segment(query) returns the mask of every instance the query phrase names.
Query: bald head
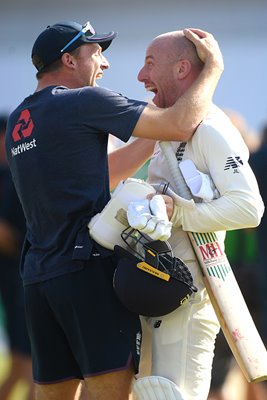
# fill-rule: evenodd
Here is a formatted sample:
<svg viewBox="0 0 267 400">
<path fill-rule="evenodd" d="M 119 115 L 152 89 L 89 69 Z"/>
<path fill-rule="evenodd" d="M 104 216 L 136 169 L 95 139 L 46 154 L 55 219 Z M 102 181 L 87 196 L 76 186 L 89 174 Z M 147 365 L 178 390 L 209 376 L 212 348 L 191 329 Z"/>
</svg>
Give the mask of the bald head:
<svg viewBox="0 0 267 400">
<path fill-rule="evenodd" d="M 185 37 L 183 31 L 179 30 L 180 31 L 173 31 L 162 34 L 154 38 L 150 45 L 158 47 L 161 51 L 164 58 L 167 62 L 172 62 L 178 60 L 185 59 L 189 61 L 195 69 L 201 70 L 204 64 L 199 58 L 194 44 L 189 40 Z"/>
<path fill-rule="evenodd" d="M 192 84 L 198 76 L 203 67 L 203 63 L 198 57 L 195 46 L 185 37 L 182 31 L 173 31 L 157 36 L 149 45 L 146 51 L 145 63 L 138 74 L 138 80 L 144 84 L 146 89 L 154 93 L 153 102 L 159 107 L 164 108 L 172 106 L 175 102 Z"/>
</svg>

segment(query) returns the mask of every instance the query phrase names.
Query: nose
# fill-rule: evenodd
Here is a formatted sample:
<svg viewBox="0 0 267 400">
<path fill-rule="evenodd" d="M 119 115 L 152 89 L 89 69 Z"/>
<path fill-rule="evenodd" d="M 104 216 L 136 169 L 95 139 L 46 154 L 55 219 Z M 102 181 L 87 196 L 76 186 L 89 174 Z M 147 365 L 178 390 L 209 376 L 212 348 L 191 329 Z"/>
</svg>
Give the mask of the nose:
<svg viewBox="0 0 267 400">
<path fill-rule="evenodd" d="M 104 55 L 102 53 L 101 56 L 102 54 L 101 68 L 103 69 L 107 69 L 111 66 L 110 65 L 108 61 Z"/>
<path fill-rule="evenodd" d="M 143 66 L 140 70 L 137 76 L 138 81 L 143 82 L 145 81 L 146 77 L 145 67 Z"/>
</svg>

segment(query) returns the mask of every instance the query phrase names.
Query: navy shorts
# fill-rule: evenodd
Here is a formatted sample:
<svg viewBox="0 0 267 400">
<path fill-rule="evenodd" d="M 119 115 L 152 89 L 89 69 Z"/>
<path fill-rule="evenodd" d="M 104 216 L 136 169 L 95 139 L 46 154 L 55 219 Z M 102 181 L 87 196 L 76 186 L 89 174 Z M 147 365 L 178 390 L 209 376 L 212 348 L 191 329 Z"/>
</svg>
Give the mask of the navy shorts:
<svg viewBox="0 0 267 400">
<path fill-rule="evenodd" d="M 25 286 L 25 299 L 28 328 L 32 347 L 33 373 L 34 382 L 42 384 L 53 383 L 71 379 L 79 379 L 100 374 L 126 369 L 132 361 L 136 372 L 138 372 L 141 336 L 141 330 L 139 316 L 128 311 L 117 299 L 113 289 L 113 275 L 117 262 L 115 256 L 104 257 L 98 256 L 92 256 L 83 269 L 39 283 Z"/>
</svg>

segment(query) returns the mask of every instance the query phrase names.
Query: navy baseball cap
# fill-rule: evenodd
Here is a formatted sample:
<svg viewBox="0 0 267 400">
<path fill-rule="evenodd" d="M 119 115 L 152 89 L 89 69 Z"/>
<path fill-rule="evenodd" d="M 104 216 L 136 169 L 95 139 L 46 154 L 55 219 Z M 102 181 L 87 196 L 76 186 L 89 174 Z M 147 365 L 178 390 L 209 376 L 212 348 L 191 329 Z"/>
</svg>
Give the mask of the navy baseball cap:
<svg viewBox="0 0 267 400">
<path fill-rule="evenodd" d="M 66 52 L 70 52 L 84 44 L 89 43 L 97 43 L 102 47 L 102 51 L 106 50 L 110 45 L 113 39 L 117 36 L 117 32 L 111 31 L 107 33 L 97 33 L 89 22 L 82 25 L 76 22 L 70 21 L 65 22 L 61 22 L 47 27 L 37 38 L 32 49 L 32 61 L 37 70 L 40 71 L 52 63 L 61 58 L 62 54 Z"/>
</svg>

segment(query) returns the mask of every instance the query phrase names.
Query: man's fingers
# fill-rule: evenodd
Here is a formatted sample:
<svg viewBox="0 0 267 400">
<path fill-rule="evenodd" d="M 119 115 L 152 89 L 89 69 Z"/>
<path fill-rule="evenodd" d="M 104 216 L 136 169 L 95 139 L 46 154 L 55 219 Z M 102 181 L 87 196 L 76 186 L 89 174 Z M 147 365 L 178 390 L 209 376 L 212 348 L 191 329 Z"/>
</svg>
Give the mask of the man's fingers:
<svg viewBox="0 0 267 400">
<path fill-rule="evenodd" d="M 211 34 L 203 30 L 194 28 L 187 28 L 183 30 L 183 31 L 186 37 L 190 39 L 191 38 L 195 39 L 196 38 L 204 38 L 209 35 L 213 36 Z"/>
<path fill-rule="evenodd" d="M 217 42 L 211 33 L 199 29 L 191 28 L 187 28 L 183 30 L 185 36 L 190 40 L 196 45 L 202 44 L 208 46 L 208 47 L 213 46 L 217 48 L 218 45 Z"/>
<path fill-rule="evenodd" d="M 211 65 L 217 66 L 222 72 L 224 68 L 223 58 L 218 43 L 215 39 L 211 33 L 203 31 L 204 30 L 193 28 L 187 28 L 183 30 L 185 37 L 194 43 L 199 57 L 204 63 L 211 63 Z"/>
</svg>

